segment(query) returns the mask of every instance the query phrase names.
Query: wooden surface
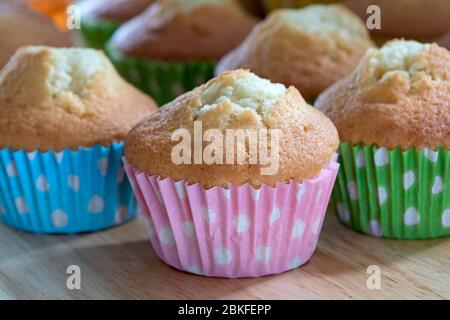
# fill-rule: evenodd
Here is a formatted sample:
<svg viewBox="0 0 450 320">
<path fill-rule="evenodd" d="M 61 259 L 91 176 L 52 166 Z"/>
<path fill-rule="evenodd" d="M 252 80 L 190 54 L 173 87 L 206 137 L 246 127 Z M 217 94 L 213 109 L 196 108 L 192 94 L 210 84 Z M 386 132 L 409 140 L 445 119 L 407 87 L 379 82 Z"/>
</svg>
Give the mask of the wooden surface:
<svg viewBox="0 0 450 320">
<path fill-rule="evenodd" d="M 38 236 L 14 231 L 0 224 L 0 299 L 32 298 L 83 299 L 229 299 L 276 299 L 329 298 L 333 299 L 362 298 L 424 298 L 435 299 L 450 298 L 450 238 L 430 241 L 400 241 L 376 239 L 358 234 L 345 228 L 338 223 L 333 215 L 329 213 L 316 253 L 308 264 L 299 269 L 284 274 L 256 279 L 243 279 L 233 280 L 205 278 L 184 273 L 173 269 L 160 262 L 153 252 L 141 220 L 136 220 L 125 226 L 95 234 L 68 237 Z M 68 265 L 78 265 L 81 269 L 81 290 L 70 291 L 66 287 L 66 269 Z M 369 290 L 366 285 L 368 275 L 365 270 L 371 265 L 377 265 L 382 269 L 381 290 Z"/>
</svg>

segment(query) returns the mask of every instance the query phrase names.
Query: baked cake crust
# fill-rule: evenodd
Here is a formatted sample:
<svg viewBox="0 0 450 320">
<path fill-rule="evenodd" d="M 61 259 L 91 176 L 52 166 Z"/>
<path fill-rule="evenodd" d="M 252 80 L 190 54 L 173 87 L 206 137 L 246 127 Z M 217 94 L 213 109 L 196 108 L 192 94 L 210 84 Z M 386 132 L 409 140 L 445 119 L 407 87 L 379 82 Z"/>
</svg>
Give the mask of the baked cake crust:
<svg viewBox="0 0 450 320">
<path fill-rule="evenodd" d="M 256 23 L 257 19 L 246 12 L 244 8 L 234 0 L 202 0 L 195 6 L 186 8 L 176 0 L 164 0 L 151 5 L 145 12 L 126 23 L 115 33 L 111 41 L 111 46 L 127 56 L 167 61 L 200 60 L 218 60 L 242 41 Z"/>
<path fill-rule="evenodd" d="M 121 79 L 105 55 L 100 51 L 89 49 L 60 49 L 45 47 L 22 47 L 13 57 L 0 73 L 0 148 L 24 149 L 28 151 L 71 148 L 86 147 L 96 144 L 106 145 L 116 140 L 122 140 L 131 128 L 142 119 L 156 109 L 155 102 Z"/>
<path fill-rule="evenodd" d="M 315 103 L 316 107 L 325 113 L 336 124 L 342 141 L 354 144 L 362 143 L 368 145 L 374 144 L 392 149 L 400 147 L 404 150 L 413 147 L 417 149 L 434 148 L 443 145 L 446 149 L 450 148 L 450 51 L 435 44 L 424 45 L 411 41 L 391 41 L 380 50 L 370 50 L 362 60 L 352 75 L 340 81 L 324 92 Z"/>
<path fill-rule="evenodd" d="M 205 187 L 222 186 L 226 187 L 230 182 L 239 185 L 250 183 L 256 187 L 264 183 L 273 186 L 278 182 L 287 183 L 292 179 L 299 181 L 317 176 L 320 172 L 332 159 L 338 146 L 339 141 L 336 129 L 330 120 L 320 112 L 306 103 L 295 87 L 284 88 L 271 98 L 245 93 L 239 103 L 223 97 L 212 104 L 207 94 L 216 87 L 228 89 L 234 87 L 234 95 L 247 89 L 246 85 L 240 87 L 239 82 L 248 79 L 248 83 L 255 84 L 261 80 L 247 71 L 238 70 L 224 73 L 202 86 L 181 96 L 141 122 L 130 132 L 125 141 L 125 153 L 127 161 L 136 168 L 149 174 L 181 180 L 185 179 L 190 183 L 200 183 Z M 176 129 L 185 128 L 194 136 L 194 124 L 196 120 L 202 121 L 203 133 L 208 129 L 217 129 L 223 133 L 228 129 L 280 129 L 279 171 L 274 175 L 261 175 L 261 168 L 267 166 L 259 164 L 185 164 L 177 165 L 172 162 L 171 155 L 173 147 L 180 142 L 171 142 L 171 135 Z M 265 83 L 261 85 L 261 92 L 267 93 L 272 85 Z M 243 106 L 250 100 L 254 101 L 261 106 Z"/>
<path fill-rule="evenodd" d="M 223 58 L 217 68 L 217 74 L 227 70 L 233 70 L 239 68 L 249 69 L 260 76 L 273 81 L 295 86 L 305 99 L 315 98 L 330 85 L 351 73 L 354 68 L 367 49 L 374 46 L 362 21 L 342 5 L 314 5 L 301 10 L 283 9 L 275 11 L 264 21 L 257 25 L 241 45 Z M 291 21 L 291 16 L 298 16 L 299 21 Z M 322 18 L 331 20 L 323 22 Z M 295 25 L 299 23 L 304 25 Z"/>
</svg>

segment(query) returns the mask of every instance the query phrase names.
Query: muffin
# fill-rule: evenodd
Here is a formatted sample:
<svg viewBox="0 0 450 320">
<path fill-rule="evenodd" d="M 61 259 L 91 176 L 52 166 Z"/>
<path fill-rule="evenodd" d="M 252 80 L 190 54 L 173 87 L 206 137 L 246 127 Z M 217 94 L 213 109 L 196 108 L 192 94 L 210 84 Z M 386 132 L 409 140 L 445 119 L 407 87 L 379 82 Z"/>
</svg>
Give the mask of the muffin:
<svg viewBox="0 0 450 320">
<path fill-rule="evenodd" d="M 156 0 L 111 0 L 107 1 L 101 0 L 80 1 L 81 17 L 81 25 L 80 34 L 86 45 L 95 48 L 103 48 L 112 35 L 120 26 L 120 25 L 143 12 L 147 7 Z"/>
<path fill-rule="evenodd" d="M 114 34 L 108 47 L 108 51 L 114 63 L 123 76 L 142 90 L 153 96 L 160 105 L 172 100 L 177 96 L 191 89 L 213 77 L 215 62 L 241 42 L 256 22 L 256 18 L 247 13 L 241 5 L 235 0 L 198 0 L 194 1 L 168 0 L 160 0 L 149 7 L 145 12 L 126 23 Z"/>
<path fill-rule="evenodd" d="M 371 5 L 376 5 L 380 7 L 381 13 L 381 29 L 370 30 L 377 42 L 381 42 L 396 38 L 414 39 L 424 41 L 432 39 L 450 30 L 450 1 L 446 0 L 430 0 L 426 1 L 420 0 L 399 0 L 395 1 L 389 0 L 346 0 L 342 2 L 357 14 L 363 19 L 368 19 L 367 8 Z"/>
<path fill-rule="evenodd" d="M 168 264 L 178 269 L 202 275 L 220 277 L 253 277 L 282 272 L 299 266 L 309 260 L 314 251 L 338 168 L 335 158 L 338 141 L 337 131 L 329 119 L 305 102 L 297 89 L 268 81 L 244 70 L 229 71 L 181 96 L 141 122 L 127 135 L 125 142 L 126 171 L 131 180 L 150 234 L 152 245 L 159 257 Z M 189 148 L 180 151 L 180 145 Z"/>
<path fill-rule="evenodd" d="M 292 85 L 301 91 L 303 97 L 308 100 L 313 100 L 325 89 L 338 80 L 350 74 L 367 49 L 373 46 L 366 29 L 361 20 L 348 10 L 339 5 L 313 5 L 300 10 L 292 9 L 280 9 L 269 15 L 266 20 L 257 25 L 240 46 L 225 56 L 218 64 L 216 73 L 239 68 L 247 68 L 261 76 L 286 85 Z"/>
<path fill-rule="evenodd" d="M 2 0 L 0 3 L 0 69 L 7 63 L 10 58 L 19 47 L 27 45 L 48 45 L 60 47 L 70 45 L 70 40 L 69 35 L 59 32 L 56 28 L 48 19 L 30 10 L 23 4 Z"/>
<path fill-rule="evenodd" d="M 125 178 L 121 161 L 123 150 L 123 138 L 133 126 L 156 109 L 152 100 L 132 87 L 119 77 L 109 60 L 100 52 L 92 49 L 54 48 L 39 46 L 30 46 L 19 49 L 0 73 L 0 213 L 0 219 L 10 226 L 22 230 L 40 233 L 74 233 L 99 230 L 119 224 L 135 216 L 137 207 L 129 183 Z"/>
<path fill-rule="evenodd" d="M 450 52 L 435 44 L 423 44 L 413 41 L 396 40 L 389 42 L 379 50 L 370 49 L 351 76 L 338 82 L 323 93 L 316 102 L 316 107 L 330 117 L 338 129 L 341 141 L 340 158 L 342 169 L 339 174 L 334 196 L 336 207 L 340 220 L 354 230 L 378 236 L 402 239 L 414 239 L 433 238 L 450 235 L 450 200 L 448 196 L 450 189 L 450 94 Z"/>
</svg>

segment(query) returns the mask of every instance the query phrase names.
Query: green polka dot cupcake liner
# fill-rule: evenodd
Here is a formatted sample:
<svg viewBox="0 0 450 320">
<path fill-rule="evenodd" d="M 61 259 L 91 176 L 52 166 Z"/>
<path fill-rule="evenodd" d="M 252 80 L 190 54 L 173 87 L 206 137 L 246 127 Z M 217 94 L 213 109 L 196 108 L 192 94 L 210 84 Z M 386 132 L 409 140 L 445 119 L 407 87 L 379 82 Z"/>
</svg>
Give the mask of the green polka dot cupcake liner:
<svg viewBox="0 0 450 320">
<path fill-rule="evenodd" d="M 13 228 L 29 232 L 48 234 L 71 234 L 96 231 L 120 225 L 134 218 L 137 214 L 137 203 L 132 191 L 129 181 L 126 177 L 121 159 L 123 155 L 123 143 L 115 143 L 110 146 L 96 146 L 74 150 L 66 149 L 60 152 L 50 151 L 46 152 L 5 149 L 0 149 L 0 221 Z"/>
<path fill-rule="evenodd" d="M 98 49 L 103 49 L 106 44 L 109 40 L 115 31 L 119 28 L 121 24 L 117 22 L 101 19 L 81 19 L 81 27 L 79 33 L 83 42 L 86 46 Z"/>
<path fill-rule="evenodd" d="M 126 57 L 119 52 L 110 45 L 106 45 L 106 50 L 109 56 L 116 68 L 123 77 L 138 88 L 149 95 L 161 106 L 172 101 L 180 95 L 191 90 L 200 85 L 205 83 L 214 77 L 215 62 L 209 62 L 190 61 L 184 62 L 172 62 L 152 61 L 144 59 L 132 58 Z"/>
<path fill-rule="evenodd" d="M 391 150 L 381 147 L 360 145 L 354 146 L 343 142 L 340 146 L 339 160 L 341 167 L 333 193 L 333 202 L 338 217 L 341 222 L 353 230 L 378 237 L 401 239 L 426 239 L 450 236 L 450 151 L 441 147 L 434 150 L 426 149 L 419 151 L 412 148 L 403 152 L 400 148 Z"/>
</svg>

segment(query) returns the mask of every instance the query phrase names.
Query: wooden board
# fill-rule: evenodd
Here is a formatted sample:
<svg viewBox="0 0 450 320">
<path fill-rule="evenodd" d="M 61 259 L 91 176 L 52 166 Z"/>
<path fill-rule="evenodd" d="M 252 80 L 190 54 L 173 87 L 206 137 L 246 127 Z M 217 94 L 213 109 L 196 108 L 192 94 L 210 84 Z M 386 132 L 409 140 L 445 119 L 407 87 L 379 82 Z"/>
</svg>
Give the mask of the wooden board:
<svg viewBox="0 0 450 320">
<path fill-rule="evenodd" d="M 175 270 L 162 263 L 155 255 L 147 238 L 146 230 L 139 218 L 125 226 L 99 233 L 79 236 L 38 236 L 14 231 L 0 224 L 0 299 L 34 299 L 186 299 L 278 299 L 329 298 L 333 299 L 364 298 L 420 298 L 437 299 L 450 298 L 450 238 L 430 241 L 401 241 L 377 239 L 353 232 L 340 225 L 333 215 L 329 214 L 322 233 L 317 251 L 312 260 L 302 268 L 279 275 L 254 279 L 240 279 L 234 280 L 206 278 L 192 275 Z M 66 286 L 66 268 L 70 265 L 78 265 L 81 269 L 81 290 L 68 290 Z M 368 276 L 366 272 L 369 265 L 377 265 L 381 270 L 381 290 L 368 290 L 366 283 Z"/>
</svg>

